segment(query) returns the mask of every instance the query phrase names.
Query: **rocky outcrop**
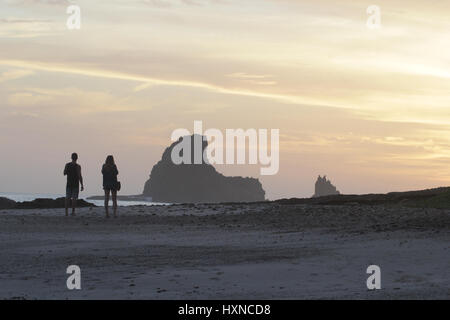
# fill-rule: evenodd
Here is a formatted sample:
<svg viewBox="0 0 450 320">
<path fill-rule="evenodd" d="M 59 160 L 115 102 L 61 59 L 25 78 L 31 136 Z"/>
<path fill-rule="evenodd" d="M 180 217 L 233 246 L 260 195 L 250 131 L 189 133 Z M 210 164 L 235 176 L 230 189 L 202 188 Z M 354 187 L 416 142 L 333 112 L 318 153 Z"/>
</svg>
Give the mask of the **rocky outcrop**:
<svg viewBox="0 0 450 320">
<path fill-rule="evenodd" d="M 217 172 L 215 168 L 202 160 L 200 164 L 194 164 L 194 140 L 199 139 L 190 135 L 191 145 L 192 164 L 181 164 L 177 165 L 172 162 L 171 156 L 172 150 L 177 144 L 181 142 L 182 137 L 165 150 L 161 159 L 152 169 L 149 180 L 145 184 L 143 195 L 151 198 L 155 202 L 184 203 L 207 203 L 230 202 L 253 202 L 265 200 L 265 193 L 259 180 L 254 178 L 234 177 L 227 177 Z M 202 150 L 204 151 L 207 146 L 207 142 L 202 140 Z"/>
<path fill-rule="evenodd" d="M 65 199 L 66 198 L 62 197 L 61 198 L 53 199 L 46 199 L 44 198 L 40 199 L 36 199 L 32 201 L 22 202 L 17 203 L 16 208 L 19 209 L 37 209 L 60 208 L 64 208 L 65 206 Z M 95 205 L 84 200 L 78 198 L 77 203 L 77 207 L 95 207 Z"/>
<path fill-rule="evenodd" d="M 65 199 L 63 196 L 62 198 L 52 199 L 36 199 L 32 201 L 18 202 L 5 198 L 0 198 L 0 209 L 42 209 L 61 208 L 65 208 Z M 77 202 L 77 207 L 95 207 L 95 205 L 91 203 L 84 201 L 86 200 L 79 199 Z"/>
<path fill-rule="evenodd" d="M 15 207 L 16 206 L 16 202 L 7 198 L 1 197 L 0 198 L 0 209 L 10 209 Z"/>
<path fill-rule="evenodd" d="M 340 194 L 313 198 L 298 198 L 282 199 L 274 201 L 273 203 L 288 205 L 328 205 L 363 206 L 376 206 L 380 205 L 387 206 L 425 208 L 450 209 L 450 187 L 440 187 L 436 188 L 423 190 L 402 192 L 392 192 L 385 194 L 344 195 Z M 450 221 L 446 224 L 450 226 Z M 450 216 L 447 215 L 449 220 Z"/>
<path fill-rule="evenodd" d="M 331 182 L 331 181 L 326 178 L 326 176 L 322 177 L 319 175 L 317 180 L 315 184 L 315 193 L 312 197 L 320 197 L 332 195 L 339 195 L 340 193 L 336 188 Z"/>
</svg>

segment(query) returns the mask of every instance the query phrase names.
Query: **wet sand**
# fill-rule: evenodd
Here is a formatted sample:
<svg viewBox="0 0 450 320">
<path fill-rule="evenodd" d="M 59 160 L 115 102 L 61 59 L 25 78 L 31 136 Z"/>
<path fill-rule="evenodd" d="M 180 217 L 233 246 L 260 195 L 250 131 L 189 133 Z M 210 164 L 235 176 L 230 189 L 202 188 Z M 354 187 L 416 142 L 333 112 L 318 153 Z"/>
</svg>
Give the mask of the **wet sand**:
<svg viewBox="0 0 450 320">
<path fill-rule="evenodd" d="M 104 219 L 102 208 L 80 209 L 76 217 L 65 217 L 63 209 L 0 210 L 0 299 L 450 299 L 450 210 L 373 206 L 329 206 L 268 204 L 192 205 L 120 207 L 118 219 Z M 373 263 L 381 268 L 381 290 L 369 291 L 366 286 L 366 268 Z M 66 286 L 66 267 L 77 264 L 81 269 L 81 290 L 68 290 Z"/>
</svg>

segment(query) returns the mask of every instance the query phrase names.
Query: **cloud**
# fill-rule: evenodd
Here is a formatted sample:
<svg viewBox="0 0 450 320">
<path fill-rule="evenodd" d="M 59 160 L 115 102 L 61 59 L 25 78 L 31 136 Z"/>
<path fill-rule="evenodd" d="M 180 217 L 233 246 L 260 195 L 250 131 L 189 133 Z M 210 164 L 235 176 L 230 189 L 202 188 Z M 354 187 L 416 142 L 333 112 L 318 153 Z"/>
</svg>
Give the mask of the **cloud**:
<svg viewBox="0 0 450 320">
<path fill-rule="evenodd" d="M 7 5 L 35 5 L 39 4 L 50 5 L 56 5 L 60 6 L 65 5 L 69 5 L 74 1 L 68 0 L 6 0 L 5 3 Z"/>
<path fill-rule="evenodd" d="M 0 83 L 12 80 L 14 80 L 29 76 L 34 74 L 35 73 L 31 70 L 10 70 L 12 71 L 8 71 L 1 73 L 0 74 Z"/>
<path fill-rule="evenodd" d="M 162 8 L 166 8 L 178 5 L 199 6 L 209 5 L 213 3 L 222 3 L 226 0 L 141 0 L 142 3 L 156 7 Z"/>
<path fill-rule="evenodd" d="M 53 21 L 48 19 L 35 19 L 13 18 L 4 18 L 0 20 L 0 38 L 32 38 L 45 36 L 49 36 L 59 34 L 58 29 L 55 25 Z"/>
<path fill-rule="evenodd" d="M 126 80 L 145 83 L 144 85 L 137 87 L 138 91 L 147 87 L 151 84 L 156 85 L 177 86 L 197 88 L 223 94 L 247 96 L 252 97 L 275 100 L 281 102 L 291 104 L 303 104 L 309 102 L 300 96 L 276 94 L 253 90 L 245 89 L 234 89 L 220 86 L 204 82 L 185 80 L 170 80 L 126 73 L 114 71 L 91 68 L 82 68 L 71 65 L 71 66 L 46 63 L 29 61 L 13 60 L 0 60 L 0 65 L 6 65 L 27 68 L 49 72 L 74 74 L 87 76 L 122 80 Z"/>
<path fill-rule="evenodd" d="M 250 74 L 243 72 L 238 72 L 236 73 L 228 74 L 227 77 L 240 80 L 243 81 L 253 84 L 260 85 L 276 85 L 277 83 L 276 81 L 272 80 L 273 76 L 271 75 L 260 75 Z"/>
<path fill-rule="evenodd" d="M 100 113 L 105 112 L 117 112 L 138 110 L 140 108 L 134 104 L 129 104 L 126 97 L 118 97 L 108 92 L 89 90 L 84 90 L 74 87 L 66 87 L 59 89 L 47 89 L 28 87 L 29 88 L 18 89 L 8 95 L 7 100 L 7 105 L 16 108 L 21 108 L 23 112 L 31 110 L 35 113 L 40 111 L 50 114 L 70 114 L 80 116 L 84 114 Z"/>
<path fill-rule="evenodd" d="M 51 20 L 32 19 L 28 19 L 12 18 L 4 18 L 0 19 L 0 24 L 31 24 L 42 23 L 51 22 Z"/>
<path fill-rule="evenodd" d="M 151 6 L 161 8 L 167 8 L 172 6 L 172 5 L 171 1 L 163 0 L 141 0 L 142 3 Z"/>
<path fill-rule="evenodd" d="M 227 76 L 232 78 L 245 79 L 263 79 L 270 78 L 273 76 L 269 75 L 258 75 L 248 74 L 244 72 L 239 72 L 235 73 L 229 74 Z"/>
<path fill-rule="evenodd" d="M 137 86 L 133 89 L 133 92 L 139 92 L 155 85 L 152 83 L 144 83 L 142 84 L 141 84 Z"/>
</svg>

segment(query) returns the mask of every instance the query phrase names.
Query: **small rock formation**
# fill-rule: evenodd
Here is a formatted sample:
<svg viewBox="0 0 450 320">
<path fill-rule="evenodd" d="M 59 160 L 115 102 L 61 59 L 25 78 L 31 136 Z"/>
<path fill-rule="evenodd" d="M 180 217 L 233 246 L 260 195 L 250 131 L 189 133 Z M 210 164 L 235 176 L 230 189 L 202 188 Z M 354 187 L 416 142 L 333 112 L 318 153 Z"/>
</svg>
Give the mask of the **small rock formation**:
<svg viewBox="0 0 450 320">
<path fill-rule="evenodd" d="M 337 195 L 341 193 L 336 189 L 336 188 L 331 182 L 331 181 L 326 178 L 326 175 L 322 177 L 319 175 L 317 180 L 315 184 L 315 193 L 312 197 L 319 197 L 331 195 Z"/>
<path fill-rule="evenodd" d="M 265 200 L 265 193 L 259 180 L 254 178 L 232 177 L 227 177 L 217 172 L 215 168 L 202 160 L 200 164 L 194 164 L 194 141 L 199 139 L 193 135 L 190 136 L 191 142 L 191 146 L 192 164 L 181 164 L 177 165 L 172 162 L 171 156 L 172 148 L 182 141 L 182 138 L 175 142 L 163 152 L 162 158 L 152 169 L 149 180 L 145 184 L 143 195 L 151 198 L 155 202 L 184 203 L 207 203 L 230 202 L 253 202 Z M 208 142 L 202 140 L 202 151 L 206 149 Z"/>
<path fill-rule="evenodd" d="M 54 199 L 49 199 L 39 198 L 32 201 L 18 202 L 5 198 L 0 198 L 0 209 L 42 209 L 61 208 L 65 208 L 65 197 Z M 95 205 L 85 201 L 86 200 L 78 199 L 77 202 L 77 207 L 95 207 Z"/>
<path fill-rule="evenodd" d="M 15 207 L 16 206 L 16 202 L 7 198 L 1 197 L 0 198 L 0 209 L 10 209 Z"/>
<path fill-rule="evenodd" d="M 15 209 L 40 209 L 61 208 L 65 208 L 65 197 L 55 199 L 41 198 L 36 199 L 32 201 L 18 202 L 16 204 Z M 82 199 L 77 199 L 77 207 L 96 207 L 95 205 L 86 201 Z"/>
</svg>

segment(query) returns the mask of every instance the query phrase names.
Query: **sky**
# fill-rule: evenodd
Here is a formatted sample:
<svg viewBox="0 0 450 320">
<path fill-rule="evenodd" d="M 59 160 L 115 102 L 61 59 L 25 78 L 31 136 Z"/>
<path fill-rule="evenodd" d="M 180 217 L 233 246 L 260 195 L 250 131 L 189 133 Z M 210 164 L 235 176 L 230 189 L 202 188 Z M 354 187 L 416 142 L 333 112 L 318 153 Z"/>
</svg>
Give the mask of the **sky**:
<svg viewBox="0 0 450 320">
<path fill-rule="evenodd" d="M 260 165 L 216 165 L 217 170 L 226 175 L 259 177 L 268 199 L 312 196 L 317 175 L 326 174 L 342 193 L 351 194 L 412 190 L 450 185 L 450 2 L 437 0 L 424 1 L 412 0 L 318 0 L 314 1 L 280 0 L 0 0 L 0 141 L 1 145 L 0 192 L 64 193 L 65 180 L 62 171 L 72 152 L 78 152 L 86 186 L 85 195 L 102 194 L 100 167 L 108 154 L 113 154 L 119 168 L 123 194 L 140 194 L 153 166 L 159 161 L 165 148 L 171 144 L 171 133 L 178 128 L 193 130 L 194 120 L 202 120 L 204 128 L 280 129 L 280 168 L 276 175 L 260 176 Z M 81 29 L 67 29 L 67 8 L 74 3 L 81 8 Z M 367 8 L 372 5 L 380 7 L 381 27 L 377 29 L 367 28 Z"/>
</svg>

